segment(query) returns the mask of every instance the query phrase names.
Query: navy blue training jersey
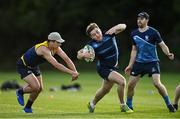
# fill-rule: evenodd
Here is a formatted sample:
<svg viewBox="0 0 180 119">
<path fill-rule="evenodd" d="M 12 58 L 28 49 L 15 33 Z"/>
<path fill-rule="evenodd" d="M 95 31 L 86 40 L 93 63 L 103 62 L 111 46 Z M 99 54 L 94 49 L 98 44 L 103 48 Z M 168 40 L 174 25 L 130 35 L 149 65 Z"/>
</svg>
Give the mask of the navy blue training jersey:
<svg viewBox="0 0 180 119">
<path fill-rule="evenodd" d="M 97 65 L 104 66 L 112 67 L 116 67 L 118 65 L 118 61 L 119 55 L 118 49 L 116 41 L 115 34 L 111 35 L 107 34 L 104 34 L 103 39 L 101 41 L 97 41 L 93 40 L 88 43 L 90 45 L 94 48 L 95 54 L 98 59 Z"/>
<path fill-rule="evenodd" d="M 160 43 L 161 41 L 162 43 L 162 39 L 158 31 L 155 29 L 151 27 L 149 27 L 145 32 L 141 32 L 137 29 L 135 29 L 135 30 L 131 32 L 131 36 L 133 43 L 133 45 L 135 45 L 137 49 L 136 63 L 137 62 L 146 63 L 155 61 L 159 61 L 158 54 L 157 56 L 156 44 Z"/>
</svg>

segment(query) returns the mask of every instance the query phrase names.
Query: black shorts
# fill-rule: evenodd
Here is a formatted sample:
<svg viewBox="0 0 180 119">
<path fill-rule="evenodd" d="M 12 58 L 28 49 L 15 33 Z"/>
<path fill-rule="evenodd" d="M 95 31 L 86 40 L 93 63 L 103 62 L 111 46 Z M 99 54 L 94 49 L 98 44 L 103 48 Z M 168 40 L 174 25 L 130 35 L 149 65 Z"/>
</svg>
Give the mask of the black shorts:
<svg viewBox="0 0 180 119">
<path fill-rule="evenodd" d="M 135 62 L 133 66 L 131 71 L 131 75 L 134 76 L 141 75 L 142 78 L 145 74 L 148 74 L 149 78 L 150 76 L 151 78 L 152 74 L 160 74 L 160 69 L 159 62 L 153 62 L 145 63 Z"/>
<path fill-rule="evenodd" d="M 113 71 L 118 71 L 118 68 L 116 67 L 100 66 L 95 67 L 97 68 L 97 71 L 100 76 L 105 80 L 109 80 L 108 79 L 109 74 Z"/>
<path fill-rule="evenodd" d="M 16 66 L 17 68 L 17 70 L 20 75 L 21 79 L 25 78 L 27 76 L 32 73 L 36 76 L 40 76 L 41 74 L 39 66 L 38 66 L 31 68 L 28 67 L 24 65 L 21 59 L 20 58 L 17 62 Z"/>
</svg>

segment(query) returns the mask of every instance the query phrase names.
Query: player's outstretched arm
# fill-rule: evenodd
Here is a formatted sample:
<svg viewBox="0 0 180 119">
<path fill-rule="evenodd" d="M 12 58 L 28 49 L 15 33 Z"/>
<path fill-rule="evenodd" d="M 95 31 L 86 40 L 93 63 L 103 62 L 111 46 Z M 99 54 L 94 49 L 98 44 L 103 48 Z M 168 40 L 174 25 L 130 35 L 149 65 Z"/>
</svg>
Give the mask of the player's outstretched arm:
<svg viewBox="0 0 180 119">
<path fill-rule="evenodd" d="M 117 34 L 125 30 L 126 28 L 126 24 L 119 24 L 115 26 L 110 29 L 105 33 L 107 34 L 111 34 L 109 35 L 116 34 Z"/>
<path fill-rule="evenodd" d="M 63 50 L 59 47 L 56 53 L 56 54 L 62 58 L 66 63 L 68 65 L 68 69 L 69 68 L 74 71 L 77 71 L 75 66 L 73 62 L 72 61 Z"/>
<path fill-rule="evenodd" d="M 69 69 L 70 69 L 76 73 L 73 73 L 72 76 L 72 80 L 76 80 L 78 77 L 79 73 L 78 73 L 76 68 L 73 62 L 72 61 L 63 50 L 59 47 L 58 48 L 56 54 L 62 58 L 66 63 Z"/>
<path fill-rule="evenodd" d="M 129 75 L 133 65 L 134 64 L 137 53 L 136 45 L 135 47 L 133 44 L 130 57 L 130 60 L 128 65 L 125 69 L 125 74 L 128 74 Z"/>
<path fill-rule="evenodd" d="M 38 54 L 43 56 L 46 60 L 56 68 L 61 71 L 72 75 L 73 73 L 74 75 L 74 71 L 71 70 L 67 68 L 63 65 L 57 62 L 57 61 L 52 55 L 49 49 L 45 47 L 41 46 L 43 47 L 39 47 L 38 50 Z"/>
<path fill-rule="evenodd" d="M 173 60 L 174 58 L 174 54 L 169 51 L 169 49 L 166 44 L 165 44 L 163 41 L 159 43 L 159 45 L 164 53 L 166 55 L 167 55 L 170 60 Z"/>
</svg>

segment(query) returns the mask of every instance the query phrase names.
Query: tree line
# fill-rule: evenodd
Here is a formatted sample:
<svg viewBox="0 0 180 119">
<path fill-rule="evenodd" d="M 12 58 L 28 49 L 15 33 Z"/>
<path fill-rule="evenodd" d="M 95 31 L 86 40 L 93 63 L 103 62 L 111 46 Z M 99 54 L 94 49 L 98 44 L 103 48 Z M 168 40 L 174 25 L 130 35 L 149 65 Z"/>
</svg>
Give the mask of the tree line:
<svg viewBox="0 0 180 119">
<path fill-rule="evenodd" d="M 169 64 L 172 65 L 177 69 L 180 67 L 180 48 L 178 44 L 180 44 L 179 36 L 180 30 L 180 1 L 178 0 L 110 0 L 104 0 L 102 1 L 92 0 L 28 0 L 1 0 L 0 3 L 0 38 L 1 42 L 0 53 L 0 61 L 1 67 L 7 67 L 12 66 L 21 55 L 23 53 L 29 48 L 35 44 L 47 39 L 48 34 L 53 31 L 58 31 L 66 41 L 64 45 L 62 46 L 66 53 L 76 62 L 76 52 L 85 45 L 88 40 L 89 40 L 85 33 L 86 26 L 91 22 L 95 22 L 104 30 L 105 30 L 119 23 L 127 23 L 127 29 L 116 37 L 120 40 L 119 41 L 120 50 L 122 55 L 121 62 L 128 62 L 127 60 L 129 57 L 131 46 L 130 31 L 137 27 L 136 24 L 137 14 L 142 11 L 148 12 L 150 16 L 150 20 L 149 25 L 159 30 L 164 40 L 170 48 L 175 54 L 176 60 Z M 160 53 L 160 59 L 163 59 L 162 64 L 166 64 L 167 58 L 162 54 L 164 53 Z"/>
</svg>

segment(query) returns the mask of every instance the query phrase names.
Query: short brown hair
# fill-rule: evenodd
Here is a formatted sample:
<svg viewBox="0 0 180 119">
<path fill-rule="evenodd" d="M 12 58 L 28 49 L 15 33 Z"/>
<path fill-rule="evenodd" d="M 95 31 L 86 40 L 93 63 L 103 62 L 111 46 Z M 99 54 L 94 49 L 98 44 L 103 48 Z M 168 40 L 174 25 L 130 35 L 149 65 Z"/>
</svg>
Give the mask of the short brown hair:
<svg viewBox="0 0 180 119">
<path fill-rule="evenodd" d="M 86 30 L 86 34 L 89 36 L 90 36 L 90 32 L 95 28 L 99 28 L 97 24 L 95 23 L 91 23 L 87 26 Z"/>
</svg>

